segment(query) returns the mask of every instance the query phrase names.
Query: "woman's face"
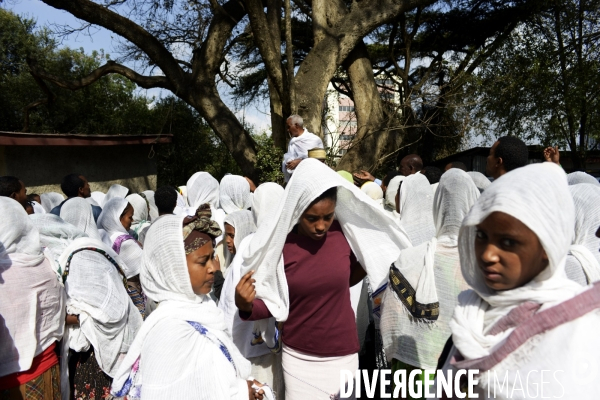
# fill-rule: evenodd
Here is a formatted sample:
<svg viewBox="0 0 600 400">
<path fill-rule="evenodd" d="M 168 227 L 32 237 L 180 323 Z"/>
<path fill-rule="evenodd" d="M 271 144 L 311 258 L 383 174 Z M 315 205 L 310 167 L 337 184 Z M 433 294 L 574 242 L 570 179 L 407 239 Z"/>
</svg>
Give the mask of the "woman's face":
<svg viewBox="0 0 600 400">
<path fill-rule="evenodd" d="M 334 217 L 336 202 L 330 199 L 325 199 L 313 204 L 307 208 L 301 216 L 298 225 L 298 234 L 309 237 L 314 240 L 320 240 L 324 238 L 334 219 Z"/>
<path fill-rule="evenodd" d="M 134 211 L 132 206 L 130 205 L 132 204 L 128 204 L 126 208 L 120 218 L 121 223 L 125 229 L 125 230 L 129 230 L 130 229 L 132 224 Z"/>
<path fill-rule="evenodd" d="M 226 244 L 228 249 L 231 254 L 235 254 L 236 251 L 234 242 L 235 234 L 235 228 L 231 225 L 227 223 L 224 224 L 225 230 L 225 234 Z"/>
<path fill-rule="evenodd" d="M 507 214 L 500 212 L 494 212 L 478 225 L 475 241 L 475 252 L 478 265 L 482 272 L 487 286 L 495 290 L 508 290 L 523 286 L 529 282 L 548 266 L 548 258 L 536 234 L 519 220 Z"/>
<path fill-rule="evenodd" d="M 186 256 L 187 267 L 192 287 L 195 294 L 200 295 L 208 294 L 211 290 L 212 286 L 214 283 L 214 274 L 220 267 L 216 258 L 211 240 L 201 247 L 187 255 Z"/>
</svg>

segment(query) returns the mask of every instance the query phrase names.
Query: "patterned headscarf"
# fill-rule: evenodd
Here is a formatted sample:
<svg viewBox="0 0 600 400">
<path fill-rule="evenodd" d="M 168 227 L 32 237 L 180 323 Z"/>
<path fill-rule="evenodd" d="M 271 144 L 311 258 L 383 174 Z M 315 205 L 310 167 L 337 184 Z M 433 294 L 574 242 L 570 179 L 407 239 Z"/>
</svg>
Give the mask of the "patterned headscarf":
<svg viewBox="0 0 600 400">
<path fill-rule="evenodd" d="M 210 204 L 205 203 L 198 208 L 195 215 L 187 217 L 183 220 L 183 233 L 185 253 L 187 255 L 193 252 L 204 245 L 209 241 L 213 241 L 213 246 L 215 238 L 219 237 L 222 233 L 218 223 L 211 219 L 212 214 L 211 213 Z"/>
</svg>

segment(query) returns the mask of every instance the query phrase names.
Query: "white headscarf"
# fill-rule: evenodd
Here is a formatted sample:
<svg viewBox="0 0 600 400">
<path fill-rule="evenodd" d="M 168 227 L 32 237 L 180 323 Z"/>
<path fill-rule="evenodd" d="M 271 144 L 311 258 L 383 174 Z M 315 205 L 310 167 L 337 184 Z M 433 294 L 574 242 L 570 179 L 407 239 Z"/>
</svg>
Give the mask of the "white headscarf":
<svg viewBox="0 0 600 400">
<path fill-rule="evenodd" d="M 128 188 L 118 184 L 112 184 L 105 196 L 104 197 L 104 201 L 102 206 L 104 207 L 104 205 L 114 198 L 122 198 L 124 199 L 129 191 L 129 189 Z"/>
<path fill-rule="evenodd" d="M 570 248 L 570 254 L 567 261 L 568 267 L 572 258 L 575 258 L 583 270 L 587 283 L 591 283 L 600 280 L 600 240 L 595 234 L 600 224 L 600 186 L 586 183 L 569 186 L 575 206 L 575 236 L 572 244 Z"/>
<path fill-rule="evenodd" d="M 426 306 L 435 303 L 439 303 L 438 314 L 436 321 L 414 318 L 402 302 L 392 287 L 392 283 L 388 283 L 382 302 L 381 332 L 386 355 L 389 360 L 395 358 L 409 365 L 420 368 L 435 369 L 439 357 L 450 333 L 449 323 L 460 292 L 468 287 L 461 274 L 457 246 L 458 231 L 463 220 L 479 196 L 479 192 L 472 180 L 464 171 L 454 168 L 442 174 L 433 204 L 433 210 L 436 229 L 436 237 L 421 245 L 403 250 L 394 266 L 415 292 L 410 305 L 418 304 Z"/>
<path fill-rule="evenodd" d="M 143 267 L 140 276 L 144 292 L 151 300 L 160 303 L 159 307 L 147 318 L 130 349 L 112 385 L 112 394 L 120 396 L 126 395 L 130 398 L 143 398 L 147 400 L 170 398 L 174 395 L 179 398 L 218 399 L 216 398 L 247 398 L 247 385 L 245 380 L 250 372 L 250 364 L 240 354 L 225 331 L 225 324 L 222 313 L 208 296 L 195 294 L 192 288 L 186 263 L 182 229 L 183 216 L 164 216 L 154 223 L 146 238 L 146 246 L 143 258 Z M 215 337 L 232 359 L 233 367 L 217 344 L 210 340 L 209 336 Z M 144 349 L 163 349 L 159 357 L 149 353 L 144 353 Z M 206 330 L 206 334 L 194 330 L 191 323 L 201 324 Z M 150 379 L 148 383 L 144 385 L 144 379 Z"/>
<path fill-rule="evenodd" d="M 195 211 L 201 204 L 209 203 L 212 207 L 217 208 L 219 207 L 219 182 L 207 172 L 197 172 L 188 180 L 187 185 L 188 197 L 187 195 L 189 207 Z"/>
<path fill-rule="evenodd" d="M 106 203 L 98 219 L 98 227 L 104 230 L 110 238 L 111 244 L 114 248 L 115 241 L 120 237 L 129 234 L 120 221 L 120 217 L 129 204 L 127 200 L 123 198 L 113 198 Z M 129 239 L 122 242 L 118 253 L 125 263 L 127 269 L 125 271 L 127 278 L 130 278 L 139 274 L 141 266 L 142 249 L 137 241 Z"/>
<path fill-rule="evenodd" d="M 138 194 L 132 194 L 126 197 L 126 199 L 132 206 L 134 210 L 133 221 L 130 229 L 139 235 L 144 229 L 150 226 L 149 217 L 149 202 Z"/>
<path fill-rule="evenodd" d="M 97 228 L 96 223 L 94 220 L 93 213 L 91 206 L 84 198 L 78 197 L 74 197 L 65 202 L 61 208 L 60 217 L 65 221 L 71 224 L 81 231 L 87 234 L 87 236 L 93 239 L 102 240 Z"/>
<path fill-rule="evenodd" d="M 600 187 L 600 184 L 596 178 L 591 175 L 581 171 L 575 171 L 567 175 L 568 185 L 574 185 L 584 183 L 592 184 Z"/>
<path fill-rule="evenodd" d="M 256 232 L 256 227 L 252 212 L 248 210 L 240 210 L 227 215 L 224 220 L 224 223 L 231 225 L 235 229 L 234 244 L 236 251 L 239 251 L 242 240 L 250 234 Z M 234 255 L 230 253 L 228 247 L 225 245 L 225 270 L 227 270 L 231 263 Z"/>
<path fill-rule="evenodd" d="M 98 206 L 102 207 L 102 206 L 105 202 L 105 200 L 106 194 L 102 192 L 98 191 L 93 191 L 95 192 L 91 192 L 91 198 L 96 202 Z"/>
<path fill-rule="evenodd" d="M 392 212 L 396 212 L 396 205 L 395 198 L 401 183 L 406 179 L 406 176 L 398 175 L 391 179 L 387 187 L 385 197 L 385 201 L 384 205 L 386 210 Z"/>
<path fill-rule="evenodd" d="M 251 198 L 250 186 L 248 182 L 244 177 L 236 175 L 226 175 L 221 180 L 219 192 L 219 203 L 221 208 L 228 214 L 232 213 L 239 210 L 246 210 L 251 207 L 252 197 Z"/>
<path fill-rule="evenodd" d="M 252 198 L 252 212 L 256 226 L 260 226 L 269 217 L 268 210 L 276 210 L 284 193 L 283 187 L 273 182 L 267 182 L 258 186 L 255 191 Z"/>
<path fill-rule="evenodd" d="M 413 246 L 417 246 L 430 240 L 435 234 L 435 228 L 433 222 L 433 193 L 428 180 L 423 174 L 417 173 L 409 176 L 404 179 L 400 188 L 400 206 L 399 210 L 400 214 L 400 224 L 405 230 L 409 237 Z"/>
<path fill-rule="evenodd" d="M 58 193 L 54 192 L 49 192 L 47 193 L 42 193 L 40 196 L 42 204 L 44 208 L 48 213 L 54 208 L 64 201 L 64 196 Z"/>
<path fill-rule="evenodd" d="M 482 192 L 491 184 L 491 181 L 483 174 L 479 172 L 475 171 L 470 171 L 466 173 L 472 178 L 472 179 L 479 191 Z"/>
<path fill-rule="evenodd" d="M 372 199 L 378 201 L 382 200 L 383 198 L 383 191 L 379 185 L 378 185 L 374 182 L 367 182 L 361 186 L 361 191 L 364 193 Z"/>
<path fill-rule="evenodd" d="M 0 197 L 0 316 L 2 320 L 2 329 L 0 329 L 0 376 L 4 376 L 17 372 L 28 370 L 31 366 L 33 358 L 40 354 L 55 342 L 61 340 L 64 330 L 65 308 L 64 291 L 49 262 L 42 253 L 38 232 L 22 206 L 16 201 L 7 197 Z"/>
<path fill-rule="evenodd" d="M 276 320 L 283 322 L 287 319 L 289 310 L 289 295 L 282 256 L 282 252 L 287 236 L 311 202 L 325 191 L 333 187 L 337 187 L 336 217 L 353 252 L 368 275 L 370 284 L 374 290 L 385 284 L 390 264 L 397 259 L 401 249 L 411 246 L 406 234 L 400 227 L 390 221 L 389 217 L 367 196 L 356 187 L 318 160 L 314 159 L 305 159 L 298 166 L 286 188 L 284 196 L 276 209 L 272 210 L 271 218 L 259 227 L 248 247 L 243 254 L 244 258 L 241 275 L 255 269 L 256 289 L 257 297 L 262 299 Z M 262 332 L 266 331 L 267 326 L 259 326 Z"/>
<path fill-rule="evenodd" d="M 88 238 L 80 238 L 71 242 L 60 256 L 59 263 L 63 271 L 69 266 L 65 286 L 68 298 L 67 307 L 69 313 L 79 315 L 79 326 L 70 326 L 65 346 L 77 351 L 86 351 L 92 344 L 98 365 L 109 376 L 114 377 L 120 363 L 120 354 L 126 353 L 143 321 L 139 312 L 131 300 L 125 288 L 123 277 L 115 265 L 108 259 L 107 255 L 124 271 L 126 267 L 121 258 L 101 241 Z M 103 254 L 96 250 L 88 250 L 87 248 L 99 249 Z"/>
<path fill-rule="evenodd" d="M 159 214 L 155 201 L 155 192 L 152 190 L 147 190 L 143 192 L 147 199 L 149 203 L 150 208 L 149 215 L 151 221 L 155 221 L 159 216 Z"/>
<path fill-rule="evenodd" d="M 181 193 L 180 193 L 184 201 L 185 205 L 182 206 L 187 207 L 189 206 L 188 197 L 188 195 L 187 186 L 183 185 L 184 186 L 179 186 L 178 188 Z"/>
<path fill-rule="evenodd" d="M 488 330 L 502 317 L 519 305 L 527 301 L 535 302 L 542 305 L 542 310 L 573 297 L 582 287 L 566 278 L 564 269 L 567 253 L 573 239 L 574 213 L 573 201 L 568 189 L 566 176 L 560 167 L 553 163 L 529 164 L 509 172 L 496 180 L 480 197 L 464 221 L 459 234 L 459 248 L 463 277 L 474 290 L 462 293 L 450 325 L 454 344 L 466 360 L 487 356 L 512 332 L 512 328 L 496 335 L 487 335 Z M 519 220 L 536 234 L 549 259 L 549 265 L 530 282 L 520 287 L 509 290 L 496 291 L 488 287 L 475 255 L 476 226 L 494 212 L 503 212 Z"/>
</svg>

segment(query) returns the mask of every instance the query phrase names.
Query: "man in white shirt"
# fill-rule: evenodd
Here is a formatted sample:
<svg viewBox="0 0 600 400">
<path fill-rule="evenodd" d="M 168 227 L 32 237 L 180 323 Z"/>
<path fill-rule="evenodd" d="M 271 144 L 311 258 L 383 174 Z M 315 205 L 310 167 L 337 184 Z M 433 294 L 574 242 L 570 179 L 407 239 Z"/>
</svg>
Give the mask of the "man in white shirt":
<svg viewBox="0 0 600 400">
<path fill-rule="evenodd" d="M 311 133 L 303 127 L 303 119 L 299 115 L 293 114 L 286 121 L 287 130 L 291 138 L 288 147 L 288 152 L 284 154 L 282 165 L 282 169 L 285 178 L 285 182 L 289 181 L 295 169 L 302 160 L 308 157 L 308 151 L 315 148 L 323 148 L 323 144 L 321 139 L 318 136 Z"/>
</svg>

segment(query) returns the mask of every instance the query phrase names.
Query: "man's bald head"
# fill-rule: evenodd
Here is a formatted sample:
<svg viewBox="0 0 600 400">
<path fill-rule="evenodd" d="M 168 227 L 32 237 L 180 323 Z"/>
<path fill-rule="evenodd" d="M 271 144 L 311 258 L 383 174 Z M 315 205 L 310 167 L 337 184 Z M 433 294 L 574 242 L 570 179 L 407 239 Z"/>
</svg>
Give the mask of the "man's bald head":
<svg viewBox="0 0 600 400">
<path fill-rule="evenodd" d="M 420 156 L 416 154 L 410 154 L 401 159 L 399 167 L 399 171 L 402 175 L 406 176 L 420 172 L 423 168 L 423 164 L 422 160 Z"/>
</svg>

